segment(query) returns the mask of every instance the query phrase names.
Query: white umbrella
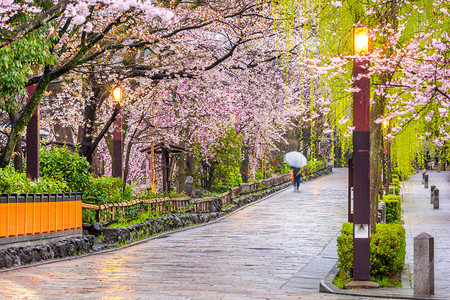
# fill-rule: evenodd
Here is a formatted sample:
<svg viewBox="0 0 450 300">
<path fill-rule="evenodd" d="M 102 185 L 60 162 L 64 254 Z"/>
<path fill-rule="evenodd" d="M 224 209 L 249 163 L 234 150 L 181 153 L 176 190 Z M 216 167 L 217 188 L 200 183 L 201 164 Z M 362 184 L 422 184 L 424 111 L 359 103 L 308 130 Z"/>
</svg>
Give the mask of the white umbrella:
<svg viewBox="0 0 450 300">
<path fill-rule="evenodd" d="M 284 159 L 286 163 L 290 166 L 295 168 L 299 168 L 307 165 L 307 159 L 302 153 L 295 151 L 293 151 L 286 154 L 285 153 Z"/>
</svg>

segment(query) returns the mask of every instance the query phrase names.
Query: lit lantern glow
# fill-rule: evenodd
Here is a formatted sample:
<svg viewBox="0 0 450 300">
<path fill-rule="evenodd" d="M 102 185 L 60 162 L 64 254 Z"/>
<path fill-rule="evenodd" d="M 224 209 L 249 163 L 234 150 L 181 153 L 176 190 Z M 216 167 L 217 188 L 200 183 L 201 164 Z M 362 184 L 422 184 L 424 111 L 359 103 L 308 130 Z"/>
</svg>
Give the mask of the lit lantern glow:
<svg viewBox="0 0 450 300">
<path fill-rule="evenodd" d="M 369 52 L 369 27 L 355 26 L 354 29 L 353 33 L 354 37 L 354 52 L 361 55 L 370 53 Z"/>
<path fill-rule="evenodd" d="M 115 87 L 112 91 L 112 95 L 114 100 L 114 102 L 119 103 L 122 101 L 122 97 L 123 91 L 122 93 L 122 88 L 118 86 L 119 87 Z"/>
</svg>

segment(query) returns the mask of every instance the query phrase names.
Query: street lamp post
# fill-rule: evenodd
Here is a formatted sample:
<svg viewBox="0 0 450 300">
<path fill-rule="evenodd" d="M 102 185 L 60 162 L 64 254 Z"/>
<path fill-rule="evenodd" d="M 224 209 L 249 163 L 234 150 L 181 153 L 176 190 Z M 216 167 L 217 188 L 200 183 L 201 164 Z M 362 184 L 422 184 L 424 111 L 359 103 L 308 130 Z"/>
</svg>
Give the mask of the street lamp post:
<svg viewBox="0 0 450 300">
<path fill-rule="evenodd" d="M 354 281 L 370 281 L 370 182 L 369 178 L 370 170 L 370 145 L 369 124 L 370 102 L 370 78 L 368 72 L 369 58 L 366 56 L 369 52 L 369 28 L 362 26 L 354 26 L 353 31 L 353 41 L 355 57 L 353 61 L 353 68 L 354 88 L 358 90 L 353 93 L 353 124 L 354 128 L 353 135 L 353 175 L 354 197 L 354 208 L 353 221 L 354 225 L 353 256 Z"/>
<path fill-rule="evenodd" d="M 113 128 L 113 146 L 112 167 L 112 176 L 122 178 L 122 120 L 120 112 L 119 113 L 114 121 Z M 112 90 L 112 95 L 114 102 L 119 110 L 120 111 L 120 106 L 122 101 L 123 95 L 122 87 L 118 86 Z"/>
</svg>

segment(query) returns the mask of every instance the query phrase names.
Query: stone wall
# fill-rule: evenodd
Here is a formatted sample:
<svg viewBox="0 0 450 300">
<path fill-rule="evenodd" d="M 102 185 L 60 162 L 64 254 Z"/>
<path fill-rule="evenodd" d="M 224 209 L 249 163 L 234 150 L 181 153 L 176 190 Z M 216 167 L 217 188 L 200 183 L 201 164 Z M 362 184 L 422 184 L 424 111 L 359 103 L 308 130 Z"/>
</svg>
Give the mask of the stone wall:
<svg viewBox="0 0 450 300">
<path fill-rule="evenodd" d="M 39 246 L 17 247 L 13 247 L 6 249 L 0 251 L 0 269 L 30 264 L 57 258 L 71 257 L 77 255 L 91 252 L 94 244 L 94 236 L 86 235 L 81 237 L 73 238 L 60 241 L 46 245 Z"/>
</svg>

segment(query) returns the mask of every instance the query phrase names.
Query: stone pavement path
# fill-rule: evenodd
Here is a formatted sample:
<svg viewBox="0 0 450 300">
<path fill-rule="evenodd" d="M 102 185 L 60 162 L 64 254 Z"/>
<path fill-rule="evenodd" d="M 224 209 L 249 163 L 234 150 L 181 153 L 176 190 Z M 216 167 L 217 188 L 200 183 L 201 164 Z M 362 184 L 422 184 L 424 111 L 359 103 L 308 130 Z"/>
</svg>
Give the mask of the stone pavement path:
<svg viewBox="0 0 450 300">
<path fill-rule="evenodd" d="M 433 209 L 433 205 L 430 202 L 430 188 L 425 189 L 421 183 L 422 177 L 421 173 L 416 174 L 407 181 L 403 189 L 403 199 L 402 208 L 404 212 L 404 224 L 406 232 L 407 251 L 405 264 L 409 264 L 411 273 L 413 273 L 413 238 L 424 231 L 434 237 L 435 255 L 435 294 L 440 297 L 450 299 L 450 172 L 445 172 L 427 171 L 429 175 L 429 187 L 434 184 L 439 189 L 440 197 L 440 202 L 439 209 Z"/>
<path fill-rule="evenodd" d="M 178 232 L 138 245 L 112 252 L 32 267 L 9 272 L 0 273 L 0 298 L 61 299 L 111 298 L 168 299 L 315 299 L 343 298 L 336 295 L 318 293 L 319 281 L 323 279 L 336 261 L 335 239 L 342 224 L 347 219 L 347 169 L 335 169 L 331 175 L 301 184 L 300 193 L 289 189 L 252 205 L 214 223 Z"/>
</svg>

